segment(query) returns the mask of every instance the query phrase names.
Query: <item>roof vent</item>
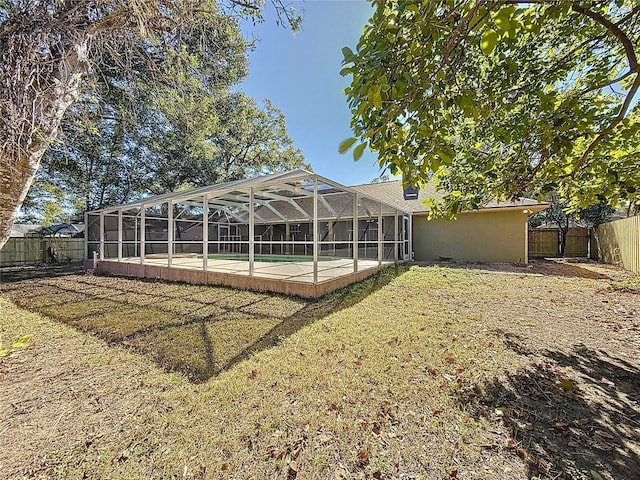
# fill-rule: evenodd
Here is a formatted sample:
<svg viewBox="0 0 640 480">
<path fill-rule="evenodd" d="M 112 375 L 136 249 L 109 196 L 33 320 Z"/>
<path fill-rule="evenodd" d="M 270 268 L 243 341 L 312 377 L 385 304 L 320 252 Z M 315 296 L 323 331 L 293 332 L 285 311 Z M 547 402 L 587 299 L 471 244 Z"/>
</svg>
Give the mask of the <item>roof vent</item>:
<svg viewBox="0 0 640 480">
<path fill-rule="evenodd" d="M 404 200 L 418 200 L 419 188 L 412 186 L 414 185 L 409 185 L 408 187 L 404 189 Z"/>
</svg>

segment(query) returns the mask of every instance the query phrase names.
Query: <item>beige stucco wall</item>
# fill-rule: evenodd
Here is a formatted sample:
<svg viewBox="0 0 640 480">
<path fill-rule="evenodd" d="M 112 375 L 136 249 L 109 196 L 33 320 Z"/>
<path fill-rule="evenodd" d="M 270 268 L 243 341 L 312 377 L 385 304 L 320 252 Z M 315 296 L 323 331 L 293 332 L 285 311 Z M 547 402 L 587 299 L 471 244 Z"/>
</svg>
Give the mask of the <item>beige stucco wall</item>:
<svg viewBox="0 0 640 480">
<path fill-rule="evenodd" d="M 413 249 L 415 253 L 415 260 L 438 260 L 444 257 L 466 262 L 496 262 L 527 263 L 527 215 L 521 208 L 496 211 L 484 211 L 460 214 L 457 219 L 452 221 L 440 220 L 428 221 L 426 216 L 413 215 Z"/>
</svg>

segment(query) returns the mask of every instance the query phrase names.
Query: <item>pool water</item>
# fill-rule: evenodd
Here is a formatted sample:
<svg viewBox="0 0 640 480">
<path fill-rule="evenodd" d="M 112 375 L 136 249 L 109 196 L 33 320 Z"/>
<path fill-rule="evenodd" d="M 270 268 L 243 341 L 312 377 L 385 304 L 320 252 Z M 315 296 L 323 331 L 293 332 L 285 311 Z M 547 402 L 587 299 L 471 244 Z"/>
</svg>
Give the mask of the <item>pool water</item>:
<svg viewBox="0 0 640 480">
<path fill-rule="evenodd" d="M 254 261 L 259 262 L 273 263 L 292 262 L 313 262 L 313 257 L 311 256 L 276 255 L 255 255 Z M 209 254 L 208 258 L 214 260 L 222 260 L 243 261 L 247 262 L 249 259 L 248 255 L 220 254 Z M 333 260 L 333 257 L 319 257 L 317 261 L 326 261 Z M 197 255 L 197 258 L 202 258 L 202 255 Z"/>
</svg>

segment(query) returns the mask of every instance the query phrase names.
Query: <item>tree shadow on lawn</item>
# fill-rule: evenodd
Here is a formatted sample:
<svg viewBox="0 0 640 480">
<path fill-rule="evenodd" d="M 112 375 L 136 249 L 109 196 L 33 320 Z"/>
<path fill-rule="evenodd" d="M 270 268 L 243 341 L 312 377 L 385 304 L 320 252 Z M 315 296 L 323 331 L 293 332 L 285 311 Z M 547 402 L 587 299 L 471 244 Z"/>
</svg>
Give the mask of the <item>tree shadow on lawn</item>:
<svg viewBox="0 0 640 480">
<path fill-rule="evenodd" d="M 536 356 L 528 350 L 524 341 L 516 335 L 505 334 L 505 344 L 518 353 L 530 357 L 531 363 L 523 370 L 485 385 L 478 385 L 460 396 L 460 400 L 475 415 L 487 418 L 491 421 L 503 423 L 509 430 L 511 438 L 506 446 L 527 462 L 530 477 L 579 480 L 618 479 L 640 478 L 640 370 L 637 366 L 611 356 L 605 352 L 591 350 L 581 345 L 577 346 L 569 353 L 548 350 Z"/>
<path fill-rule="evenodd" d="M 192 285 L 159 281 L 88 275 L 75 275 L 58 278 L 28 280 L 0 285 L 0 291 L 20 307 L 42 314 L 96 336 L 113 345 L 121 345 L 135 350 L 150 358 L 164 369 L 184 373 L 193 383 L 200 383 L 228 369 L 257 352 L 270 348 L 304 327 L 333 313 L 356 304 L 409 269 L 403 265 L 394 265 L 386 268 L 364 281 L 344 288 L 316 300 L 266 293 L 259 293 L 220 287 Z"/>
<path fill-rule="evenodd" d="M 51 278 L 61 276 L 82 274 L 85 270 L 83 262 L 61 262 L 58 263 L 31 265 L 8 267 L 0 267 L 0 284 L 42 278 Z"/>
</svg>

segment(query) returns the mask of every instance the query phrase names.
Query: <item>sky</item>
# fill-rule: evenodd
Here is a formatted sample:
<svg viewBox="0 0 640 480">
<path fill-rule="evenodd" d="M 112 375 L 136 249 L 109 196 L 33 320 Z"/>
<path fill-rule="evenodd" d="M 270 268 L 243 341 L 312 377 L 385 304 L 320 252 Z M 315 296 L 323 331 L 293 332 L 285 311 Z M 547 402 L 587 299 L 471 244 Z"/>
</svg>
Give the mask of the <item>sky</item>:
<svg viewBox="0 0 640 480">
<path fill-rule="evenodd" d="M 372 152 L 367 151 L 358 162 L 354 162 L 351 151 L 344 155 L 338 154 L 338 145 L 345 139 L 353 135 L 349 127 L 351 116 L 343 90 L 350 84 L 350 76 L 342 77 L 339 73 L 342 67 L 342 48 L 347 45 L 354 50 L 364 26 L 373 13 L 373 7 L 366 0 L 308 0 L 288 2 L 303 14 L 302 28 L 296 33 L 276 25 L 274 9 L 268 5 L 265 9 L 265 22 L 255 26 L 247 24 L 241 26 L 246 39 L 255 36 L 258 40 L 255 50 L 249 54 L 250 64 L 248 77 L 238 88 L 259 101 L 267 97 L 284 113 L 288 132 L 296 147 L 304 153 L 306 162 L 311 164 L 316 173 L 345 185 L 369 183 L 382 173 Z"/>
</svg>

